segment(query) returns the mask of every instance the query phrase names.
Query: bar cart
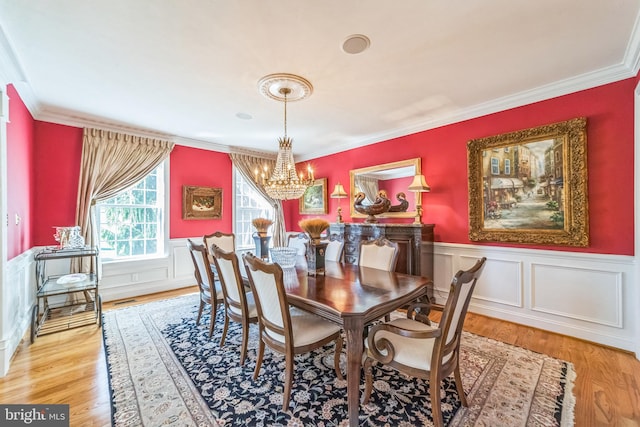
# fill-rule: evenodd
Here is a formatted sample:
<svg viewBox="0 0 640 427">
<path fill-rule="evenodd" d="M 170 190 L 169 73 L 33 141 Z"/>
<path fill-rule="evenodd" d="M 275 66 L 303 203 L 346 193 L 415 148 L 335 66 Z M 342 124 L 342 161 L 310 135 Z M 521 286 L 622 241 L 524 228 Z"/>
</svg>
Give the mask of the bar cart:
<svg viewBox="0 0 640 427">
<path fill-rule="evenodd" d="M 94 247 L 68 248 L 53 247 L 44 248 L 34 256 L 36 267 L 37 300 L 32 309 L 31 330 L 31 344 L 37 336 L 97 323 L 101 327 L 101 314 L 102 308 L 101 297 L 98 291 L 99 277 L 98 273 L 99 251 Z M 57 260 L 69 259 L 69 271 L 74 260 L 81 262 L 81 258 L 89 258 L 91 266 L 89 273 L 53 274 L 47 275 L 47 264 Z"/>
</svg>

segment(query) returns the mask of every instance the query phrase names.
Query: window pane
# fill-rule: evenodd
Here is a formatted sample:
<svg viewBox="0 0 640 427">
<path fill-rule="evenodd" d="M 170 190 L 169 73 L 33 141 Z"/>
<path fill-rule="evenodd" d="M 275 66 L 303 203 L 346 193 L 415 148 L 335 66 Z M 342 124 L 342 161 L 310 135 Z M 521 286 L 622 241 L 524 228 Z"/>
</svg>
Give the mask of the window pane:
<svg viewBox="0 0 640 427">
<path fill-rule="evenodd" d="M 274 219 L 274 212 L 272 206 L 248 183 L 245 180 L 239 172 L 234 168 L 235 188 L 235 192 L 234 196 L 235 202 L 235 216 L 234 233 L 236 237 L 236 245 L 237 249 L 251 249 L 256 247 L 252 236 L 255 230 L 252 224 L 252 219 L 260 217 Z"/>
<path fill-rule="evenodd" d="M 135 256 L 136 257 L 154 255 L 160 253 L 164 246 L 162 240 L 163 236 L 161 232 L 163 226 L 162 222 L 164 207 L 164 182 L 161 178 L 164 174 L 164 165 L 161 165 L 143 179 L 130 188 L 118 194 L 110 199 L 97 204 L 97 216 L 99 232 L 101 256 L 102 260 Z"/>
</svg>

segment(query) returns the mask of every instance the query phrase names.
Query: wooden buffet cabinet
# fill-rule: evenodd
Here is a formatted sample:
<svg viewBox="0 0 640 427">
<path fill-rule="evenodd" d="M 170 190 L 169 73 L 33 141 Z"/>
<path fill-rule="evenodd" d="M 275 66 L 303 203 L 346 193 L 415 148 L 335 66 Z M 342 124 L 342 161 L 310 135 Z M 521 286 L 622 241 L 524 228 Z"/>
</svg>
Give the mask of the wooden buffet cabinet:
<svg viewBox="0 0 640 427">
<path fill-rule="evenodd" d="M 434 224 L 390 223 L 332 223 L 329 228 L 330 233 L 343 236 L 344 242 L 344 262 L 350 264 L 358 264 L 359 248 L 361 240 L 369 240 L 384 237 L 391 241 L 398 243 L 399 251 L 396 272 L 428 277 L 433 279 L 433 258 Z M 429 295 L 429 299 L 433 301 L 433 295 Z"/>
</svg>

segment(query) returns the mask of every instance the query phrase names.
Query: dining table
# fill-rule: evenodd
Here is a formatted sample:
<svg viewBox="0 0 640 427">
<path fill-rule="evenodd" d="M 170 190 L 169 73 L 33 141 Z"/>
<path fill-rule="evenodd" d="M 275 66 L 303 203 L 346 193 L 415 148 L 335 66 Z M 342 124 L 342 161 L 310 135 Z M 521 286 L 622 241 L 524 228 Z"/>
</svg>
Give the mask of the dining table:
<svg viewBox="0 0 640 427">
<path fill-rule="evenodd" d="M 297 262 L 295 268 L 283 269 L 284 283 L 289 304 L 339 324 L 343 328 L 346 339 L 346 372 L 349 426 L 359 426 L 360 388 L 365 329 L 368 325 L 415 300 L 425 297 L 433 287 L 433 282 L 429 277 L 416 276 L 337 262 L 325 261 L 324 274 L 310 275 L 305 262 Z"/>
</svg>

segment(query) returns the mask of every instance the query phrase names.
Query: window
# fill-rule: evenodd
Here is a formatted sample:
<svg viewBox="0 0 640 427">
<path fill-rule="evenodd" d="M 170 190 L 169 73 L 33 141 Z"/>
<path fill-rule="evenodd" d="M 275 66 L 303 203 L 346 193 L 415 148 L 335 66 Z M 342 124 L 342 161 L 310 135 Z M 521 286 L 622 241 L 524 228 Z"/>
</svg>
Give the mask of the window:
<svg viewBox="0 0 640 427">
<path fill-rule="evenodd" d="M 504 173 L 505 175 L 509 175 L 511 174 L 511 170 L 510 159 L 505 159 L 504 162 Z"/>
<path fill-rule="evenodd" d="M 235 190 L 234 197 L 234 230 L 236 245 L 236 249 L 250 249 L 255 248 L 255 243 L 252 236 L 255 230 L 252 224 L 252 219 L 260 217 L 274 219 L 274 210 L 270 203 L 249 184 L 238 170 L 234 167 L 234 186 Z"/>
<path fill-rule="evenodd" d="M 495 157 L 493 157 L 489 160 L 491 160 L 491 174 L 496 175 L 497 175 L 500 173 L 499 168 L 499 159 Z"/>
<path fill-rule="evenodd" d="M 100 243 L 100 253 L 103 260 L 125 259 L 156 256 L 164 253 L 164 214 L 165 208 L 164 163 L 162 163 L 134 186 L 105 201 L 98 203 L 96 209 L 97 225 Z"/>
</svg>

